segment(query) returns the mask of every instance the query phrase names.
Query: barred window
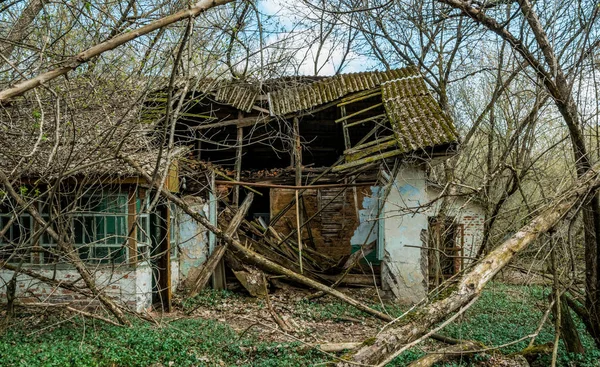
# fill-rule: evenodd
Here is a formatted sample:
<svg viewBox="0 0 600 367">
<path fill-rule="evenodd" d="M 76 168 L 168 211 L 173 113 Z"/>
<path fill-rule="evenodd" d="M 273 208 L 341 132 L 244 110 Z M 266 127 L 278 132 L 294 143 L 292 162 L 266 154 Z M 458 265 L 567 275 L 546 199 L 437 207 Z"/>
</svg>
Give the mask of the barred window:
<svg viewBox="0 0 600 367">
<path fill-rule="evenodd" d="M 85 195 L 80 197 L 64 196 L 60 198 L 60 206 L 65 211 L 57 217 L 55 212 L 51 215 L 48 209 L 49 205 L 37 204 L 37 208 L 43 218 L 57 229 L 57 221 L 66 227 L 66 234 L 81 258 L 87 262 L 100 263 L 122 263 L 127 261 L 129 249 L 128 216 L 127 193 L 109 193 L 103 192 L 92 195 Z M 19 262 L 41 264 L 61 262 L 57 257 L 56 242 L 44 231 L 38 237 L 32 236 L 36 231 L 41 232 L 41 228 L 28 214 L 15 212 L 6 199 L 0 207 L 0 231 L 6 227 L 4 235 L 0 237 L 0 259 L 14 263 Z M 149 245 L 149 222 L 147 214 L 139 217 L 139 224 L 144 230 L 138 230 L 138 238 L 142 247 Z"/>
</svg>

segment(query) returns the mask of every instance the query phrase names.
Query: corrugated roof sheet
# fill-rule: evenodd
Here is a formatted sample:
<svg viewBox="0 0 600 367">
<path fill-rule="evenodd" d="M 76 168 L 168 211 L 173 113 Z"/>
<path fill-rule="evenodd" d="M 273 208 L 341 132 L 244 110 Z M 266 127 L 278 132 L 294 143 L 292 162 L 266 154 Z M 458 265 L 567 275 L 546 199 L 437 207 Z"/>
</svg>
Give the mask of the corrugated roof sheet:
<svg viewBox="0 0 600 367">
<path fill-rule="evenodd" d="M 412 66 L 404 68 L 385 71 L 380 71 L 340 74 L 314 82 L 309 84 L 297 86 L 293 88 L 286 88 L 270 93 L 269 96 L 270 110 L 273 115 L 283 115 L 304 110 L 334 101 L 343 97 L 350 93 L 358 92 L 378 87 L 384 82 L 396 79 L 419 75 L 417 68 Z"/>
<path fill-rule="evenodd" d="M 220 83 L 212 92 L 218 102 L 222 102 L 230 105 L 242 111 L 247 112 L 251 111 L 256 99 L 260 93 L 260 90 L 255 86 L 248 84 Z M 208 93 L 212 91 L 204 91 Z"/>
<path fill-rule="evenodd" d="M 382 84 L 382 98 L 386 112 L 396 138 L 398 148 L 405 152 L 459 142 L 458 134 L 449 116 L 444 113 L 431 94 L 420 76 L 414 76 L 390 81 Z"/>
</svg>

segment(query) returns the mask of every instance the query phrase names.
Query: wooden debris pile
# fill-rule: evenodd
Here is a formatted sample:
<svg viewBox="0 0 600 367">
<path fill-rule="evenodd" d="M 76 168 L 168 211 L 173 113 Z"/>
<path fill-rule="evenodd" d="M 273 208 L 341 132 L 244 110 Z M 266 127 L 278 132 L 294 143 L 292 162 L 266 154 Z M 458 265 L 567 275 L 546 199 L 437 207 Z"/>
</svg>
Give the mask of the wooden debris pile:
<svg viewBox="0 0 600 367">
<path fill-rule="evenodd" d="M 374 242 L 365 247 L 365 251 L 355 253 L 351 256 L 337 260 L 306 246 L 300 248 L 292 233 L 286 236 L 264 222 L 261 217 L 251 221 L 244 219 L 254 196 L 251 192 L 239 209 L 228 208 L 220 213 L 218 223 L 223 232 L 234 237 L 246 247 L 279 265 L 296 273 L 301 274 L 319 283 L 337 286 L 345 277 L 351 284 L 362 285 L 374 285 L 376 280 L 370 277 L 348 274 L 353 267 L 362 258 L 372 250 Z M 224 260 L 242 286 L 253 296 L 262 297 L 267 293 L 266 284 L 263 280 L 263 273 L 256 267 L 244 261 L 243 255 L 237 250 L 224 244 L 217 246 L 194 280 L 188 282 L 188 296 L 194 296 L 207 285 L 211 275 L 217 267 L 218 263 Z"/>
</svg>

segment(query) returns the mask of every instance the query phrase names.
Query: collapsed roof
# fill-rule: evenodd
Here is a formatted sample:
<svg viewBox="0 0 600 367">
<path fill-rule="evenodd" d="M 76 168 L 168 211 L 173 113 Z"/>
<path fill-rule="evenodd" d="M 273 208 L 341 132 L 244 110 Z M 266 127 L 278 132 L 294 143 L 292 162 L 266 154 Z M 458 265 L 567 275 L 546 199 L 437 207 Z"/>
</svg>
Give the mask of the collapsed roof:
<svg viewBox="0 0 600 367">
<path fill-rule="evenodd" d="M 196 129 L 205 129 L 235 125 L 239 127 L 256 125 L 270 121 L 310 115 L 328 108 L 340 108 L 345 112 L 334 121 L 345 129 L 364 128 L 370 123 L 389 126 L 389 133 L 382 138 L 372 138 L 344 149 L 345 163 L 335 166 L 333 171 L 340 171 L 398 155 L 438 151 L 445 155 L 454 151 L 458 144 L 459 137 L 451 118 L 443 112 L 428 89 L 423 78 L 417 68 L 412 66 L 393 70 L 341 74 L 329 77 L 290 77 L 260 82 L 200 79 L 186 81 L 192 90 L 190 99 L 200 99 L 204 96 L 217 103 L 230 106 L 248 115 L 254 115 L 240 120 L 233 114 L 228 121 L 220 121 L 217 117 L 204 114 L 187 114 L 188 117 L 198 117 Z M 166 103 L 166 98 L 154 98 L 155 103 L 145 112 L 147 117 L 160 115 Z M 346 115 L 345 107 L 359 101 L 372 103 L 368 107 Z M 374 114 L 381 107 L 382 113 Z M 181 115 L 187 115 L 184 108 Z M 183 88 L 180 81 L 179 89 Z"/>
</svg>

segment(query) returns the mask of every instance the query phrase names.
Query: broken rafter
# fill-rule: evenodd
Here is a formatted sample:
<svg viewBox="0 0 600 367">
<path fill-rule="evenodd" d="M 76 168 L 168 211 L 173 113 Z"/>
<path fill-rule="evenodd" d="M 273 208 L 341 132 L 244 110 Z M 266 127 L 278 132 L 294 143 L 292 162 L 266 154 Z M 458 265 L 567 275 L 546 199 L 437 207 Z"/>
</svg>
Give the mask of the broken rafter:
<svg viewBox="0 0 600 367">
<path fill-rule="evenodd" d="M 387 115 L 385 114 L 381 114 L 374 116 L 361 120 L 350 123 L 347 124 L 346 127 L 351 127 L 362 124 L 368 122 L 387 118 Z"/>
<path fill-rule="evenodd" d="M 202 130 L 212 128 L 224 127 L 233 125 L 238 127 L 242 127 L 251 126 L 261 123 L 265 123 L 269 122 L 271 118 L 268 116 L 255 116 L 251 117 L 239 118 L 228 120 L 222 121 L 214 123 L 206 124 L 201 124 L 197 126 L 191 127 L 192 130 Z"/>
<path fill-rule="evenodd" d="M 383 106 L 383 103 L 378 103 L 362 110 L 358 111 L 346 116 L 340 118 L 334 121 L 337 123 L 345 121 L 358 115 L 369 111 L 375 109 L 375 108 Z"/>
<path fill-rule="evenodd" d="M 381 95 L 381 90 L 376 91 L 376 92 L 356 97 L 352 99 L 346 99 L 341 102 L 336 106 L 341 107 L 350 104 L 360 101 L 377 96 Z"/>
<path fill-rule="evenodd" d="M 283 185 L 264 183 L 257 182 L 251 183 L 253 182 L 228 181 L 224 181 L 218 180 L 214 183 L 221 185 L 238 185 L 252 187 L 275 188 L 281 189 L 302 190 L 316 189 L 329 188 L 340 188 L 353 187 L 368 186 L 372 186 L 376 184 L 376 182 L 369 182 L 353 183 L 345 184 L 347 183 L 331 184 L 307 185 L 301 186 Z"/>
<path fill-rule="evenodd" d="M 397 145 L 397 142 L 393 139 L 377 144 L 354 153 L 348 154 L 346 156 L 347 161 L 350 162 L 356 161 L 363 158 L 368 157 L 375 153 L 383 152 Z"/>
<path fill-rule="evenodd" d="M 363 149 L 386 142 L 395 138 L 393 135 L 389 135 L 382 138 L 374 140 L 370 142 L 359 145 L 357 145 L 351 148 L 344 151 L 343 154 L 347 155 L 355 153 L 359 153 L 364 150 Z"/>
<path fill-rule="evenodd" d="M 390 151 L 374 156 L 372 156 L 355 161 L 333 167 L 332 171 L 337 172 L 345 170 L 351 168 L 363 165 L 363 164 L 370 163 L 392 157 L 397 156 L 404 153 L 405 151 L 401 149 Z"/>
</svg>

